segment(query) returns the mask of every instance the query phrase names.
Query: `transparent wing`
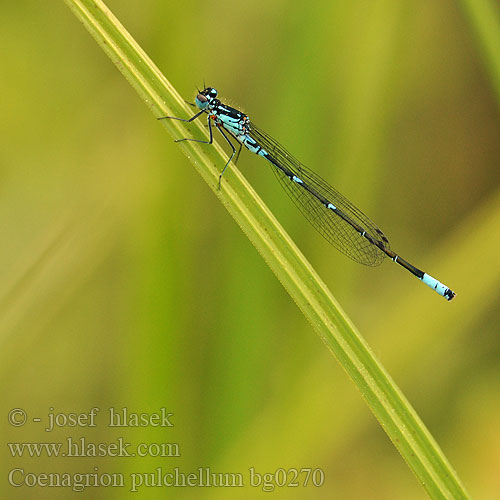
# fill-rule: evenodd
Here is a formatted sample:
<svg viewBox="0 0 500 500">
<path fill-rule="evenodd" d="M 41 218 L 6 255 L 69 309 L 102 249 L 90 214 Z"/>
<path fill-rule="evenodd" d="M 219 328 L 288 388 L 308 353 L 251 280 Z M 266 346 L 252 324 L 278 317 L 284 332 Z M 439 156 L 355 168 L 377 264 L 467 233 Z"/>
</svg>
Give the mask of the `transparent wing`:
<svg viewBox="0 0 500 500">
<path fill-rule="evenodd" d="M 332 187 L 318 175 L 309 170 L 295 158 L 282 146 L 252 123 L 250 130 L 250 134 L 279 165 L 299 178 L 317 194 L 319 198 L 298 183 L 291 181 L 285 172 L 274 166 L 273 170 L 280 183 L 289 196 L 306 218 L 321 235 L 341 252 L 357 262 L 369 266 L 378 266 L 384 260 L 385 254 L 378 246 L 389 249 L 389 242 L 381 230 L 365 215 L 340 193 Z M 320 198 L 325 199 L 337 208 L 337 213 L 325 207 Z M 360 229 L 366 233 L 364 237 L 360 233 Z"/>
</svg>

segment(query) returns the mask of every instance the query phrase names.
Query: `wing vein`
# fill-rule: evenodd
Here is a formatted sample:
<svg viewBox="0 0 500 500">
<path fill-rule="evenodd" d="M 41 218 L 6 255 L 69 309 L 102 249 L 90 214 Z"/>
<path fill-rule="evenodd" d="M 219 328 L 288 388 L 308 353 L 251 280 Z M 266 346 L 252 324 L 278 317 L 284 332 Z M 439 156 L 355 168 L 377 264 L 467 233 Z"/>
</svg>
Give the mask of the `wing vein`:
<svg viewBox="0 0 500 500">
<path fill-rule="evenodd" d="M 252 123 L 250 127 L 250 136 L 260 144 L 263 148 L 283 169 L 279 168 L 270 160 L 274 173 L 285 191 L 305 217 L 322 236 L 341 252 L 356 262 L 370 266 L 377 266 L 383 261 L 386 255 L 379 246 L 389 250 L 389 242 L 381 230 L 360 210 L 356 207 L 345 197 L 325 181 L 318 175 L 311 171 L 295 158 L 280 144 Z M 292 181 L 285 172 L 287 171 L 302 180 L 311 190 L 298 183 Z M 336 211 L 328 208 L 323 204 L 324 199 L 336 207 Z M 365 235 L 359 233 L 360 228 Z"/>
</svg>

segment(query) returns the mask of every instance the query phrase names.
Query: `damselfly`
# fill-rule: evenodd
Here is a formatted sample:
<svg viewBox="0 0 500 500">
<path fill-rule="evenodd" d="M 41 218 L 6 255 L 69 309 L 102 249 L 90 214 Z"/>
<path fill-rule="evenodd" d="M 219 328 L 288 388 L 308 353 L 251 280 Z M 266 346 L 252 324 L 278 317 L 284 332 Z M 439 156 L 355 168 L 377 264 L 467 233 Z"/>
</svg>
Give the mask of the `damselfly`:
<svg viewBox="0 0 500 500">
<path fill-rule="evenodd" d="M 166 116 L 159 119 L 167 118 L 190 122 L 204 114 L 208 115 L 209 140 L 185 138 L 177 141 L 186 140 L 209 144 L 213 142 L 212 122 L 230 146 L 232 152 L 219 177 L 219 189 L 223 174 L 238 151 L 228 135 L 239 143 L 238 156 L 242 146 L 254 153 L 265 158 L 272 166 L 275 174 L 284 189 L 303 214 L 320 234 L 340 251 L 355 261 L 368 266 L 378 266 L 386 256 L 406 269 L 439 294 L 449 301 L 455 297 L 455 293 L 439 281 L 412 265 L 390 249 L 389 241 L 380 229 L 365 215 L 348 200 L 319 176 L 308 169 L 275 140 L 254 125 L 244 113 L 221 102 L 216 89 L 209 87 L 197 93 L 194 106 L 201 110 L 189 119 Z"/>
</svg>

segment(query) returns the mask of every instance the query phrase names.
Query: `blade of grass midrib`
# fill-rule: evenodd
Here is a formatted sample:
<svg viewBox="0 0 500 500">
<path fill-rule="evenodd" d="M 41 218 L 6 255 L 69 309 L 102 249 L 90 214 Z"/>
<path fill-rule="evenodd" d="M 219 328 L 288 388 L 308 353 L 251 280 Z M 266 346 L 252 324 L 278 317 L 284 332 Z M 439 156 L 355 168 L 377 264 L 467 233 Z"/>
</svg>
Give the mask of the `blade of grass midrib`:
<svg viewBox="0 0 500 500">
<path fill-rule="evenodd" d="M 441 451 L 407 401 L 376 359 L 365 342 L 307 261 L 240 173 L 234 168 L 220 191 L 217 190 L 218 174 L 217 165 L 223 165 L 225 160 L 220 147 L 206 148 L 191 142 L 184 142 L 179 144 L 193 162 L 200 173 L 252 242 L 305 315 L 321 338 L 357 385 L 369 406 L 395 445 L 432 498 L 468 498 L 462 485 Z M 187 116 L 190 111 L 173 88 L 132 38 L 100 0 L 64 0 L 87 28 L 157 117 L 164 115 Z M 176 138 L 193 132 L 207 134 L 200 124 L 190 124 L 188 133 L 181 123 L 164 120 L 163 125 Z"/>
</svg>

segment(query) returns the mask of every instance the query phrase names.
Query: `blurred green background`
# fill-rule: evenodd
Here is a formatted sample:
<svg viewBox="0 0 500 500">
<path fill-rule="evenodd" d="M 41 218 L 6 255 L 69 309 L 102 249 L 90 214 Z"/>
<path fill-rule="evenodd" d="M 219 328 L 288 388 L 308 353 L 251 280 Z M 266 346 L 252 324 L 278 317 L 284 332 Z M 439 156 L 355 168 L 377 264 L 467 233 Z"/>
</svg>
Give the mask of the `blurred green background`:
<svg viewBox="0 0 500 500">
<path fill-rule="evenodd" d="M 0 365 L 2 385 L 3 498 L 244 498 L 422 499 L 427 497 L 354 388 L 265 264 L 171 139 L 63 2 L 20 1 L 3 5 L 0 28 L 3 49 L 1 86 L 0 219 L 2 228 L 0 298 Z M 500 498 L 500 370 L 499 366 L 500 232 L 500 87 L 467 9 L 453 1 L 263 2 L 179 2 L 108 0 L 110 8 L 187 100 L 205 83 L 218 88 L 221 98 L 249 113 L 253 120 L 369 214 L 390 238 L 393 249 L 458 292 L 456 300 L 449 304 L 390 261 L 375 269 L 361 267 L 340 254 L 316 234 L 282 191 L 265 161 L 243 151 L 238 165 L 311 261 L 423 419 L 474 498 Z M 207 466 L 213 472 L 241 472 L 248 484 L 250 466 L 262 474 L 290 468 L 321 468 L 326 476 L 323 487 L 278 488 L 270 494 L 259 488 L 144 488 L 89 488 L 77 494 L 66 488 L 8 487 L 7 472 L 18 466 L 29 472 L 94 472 L 148 472 L 177 468 L 188 473 Z M 178 443 L 181 457 L 13 458 L 6 442 L 63 442 L 68 437 L 96 442 Z M 163 407 L 173 414 L 174 428 L 109 428 L 104 424 L 108 408 L 154 413 Z M 47 413 L 88 413 L 93 406 L 101 409 L 96 428 L 62 428 L 46 433 Z M 26 410 L 30 422 L 18 428 L 8 424 L 6 415 L 13 407 Z"/>
</svg>

